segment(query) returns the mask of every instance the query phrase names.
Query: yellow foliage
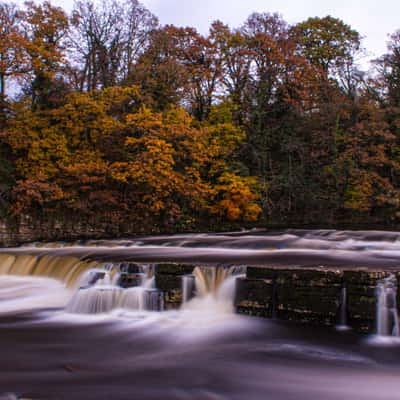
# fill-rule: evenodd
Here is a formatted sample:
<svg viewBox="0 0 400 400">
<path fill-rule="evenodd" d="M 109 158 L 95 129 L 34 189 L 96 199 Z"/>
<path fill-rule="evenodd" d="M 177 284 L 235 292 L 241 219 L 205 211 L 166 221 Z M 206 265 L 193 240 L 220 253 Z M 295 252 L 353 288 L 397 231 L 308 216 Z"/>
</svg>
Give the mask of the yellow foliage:
<svg viewBox="0 0 400 400">
<path fill-rule="evenodd" d="M 229 173 L 225 173 L 218 179 L 218 183 L 215 187 L 215 192 L 220 200 L 213 206 L 211 208 L 212 213 L 222 216 L 226 216 L 230 220 L 256 221 L 261 212 L 261 208 L 257 203 L 258 195 L 255 189 L 257 185 L 257 180 L 253 177 L 243 177 Z"/>
<path fill-rule="evenodd" d="M 351 184 L 347 190 L 345 196 L 345 206 L 350 209 L 357 210 L 363 212 L 369 211 L 371 207 L 371 199 L 374 191 L 372 182 L 369 180 L 369 176 L 366 174 L 361 174 L 354 178 Z"/>
<path fill-rule="evenodd" d="M 137 107 L 138 94 L 136 88 L 112 88 L 100 92 L 70 94 L 62 107 L 35 113 L 26 107 L 10 124 L 6 135 L 16 157 L 16 164 L 19 181 L 15 190 L 20 199 L 32 196 L 29 205 L 35 202 L 42 207 L 55 205 L 77 210 L 93 210 L 100 205 L 118 209 L 122 212 L 132 209 L 144 218 L 163 219 L 169 221 L 189 221 L 195 215 L 203 216 L 208 212 L 230 220 L 255 221 L 261 213 L 256 192 L 257 182 L 255 178 L 239 176 L 229 170 L 230 157 L 243 138 L 243 132 L 228 121 L 211 126 L 199 127 L 184 109 L 174 106 L 163 112 L 155 112 L 144 106 Z"/>
</svg>

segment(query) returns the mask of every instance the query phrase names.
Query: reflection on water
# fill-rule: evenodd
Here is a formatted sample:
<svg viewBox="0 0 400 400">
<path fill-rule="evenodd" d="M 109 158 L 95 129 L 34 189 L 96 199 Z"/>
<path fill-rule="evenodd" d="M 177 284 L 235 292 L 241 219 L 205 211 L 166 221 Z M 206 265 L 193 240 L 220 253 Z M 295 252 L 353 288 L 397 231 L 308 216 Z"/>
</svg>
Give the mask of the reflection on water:
<svg viewBox="0 0 400 400">
<path fill-rule="evenodd" d="M 308 400 L 313 399 L 398 400 L 400 391 L 400 345 L 396 338 L 364 337 L 349 331 L 338 332 L 333 329 L 306 328 L 293 324 L 240 316 L 233 313 L 233 301 L 236 278 L 244 271 L 240 268 L 222 269 L 195 269 L 192 275 L 187 275 L 185 301 L 180 310 L 156 312 L 147 295 L 155 292 L 153 274 L 145 275 L 139 287 L 124 289 L 117 287 L 118 277 L 107 261 L 125 261 L 125 255 L 146 259 L 158 257 L 194 258 L 198 255 L 207 259 L 222 257 L 229 264 L 242 264 L 246 255 L 258 260 L 274 252 L 292 252 L 296 254 L 318 252 L 318 257 L 342 257 L 341 252 L 354 259 L 366 256 L 371 263 L 379 259 L 394 261 L 400 248 L 396 233 L 367 232 L 354 234 L 332 231 L 299 232 L 291 231 L 283 234 L 243 236 L 239 234 L 225 235 L 209 235 L 161 238 L 141 238 L 141 242 L 150 246 L 141 247 L 128 240 L 121 242 L 96 242 L 91 245 L 53 248 L 39 247 L 9 251 L 0 258 L 0 360 L 0 396 L 9 392 L 9 398 L 52 399 L 244 400 Z M 398 323 L 394 314 L 395 287 L 392 279 L 386 279 L 379 285 L 377 319 L 384 334 L 393 333 Z M 346 322 L 346 292 L 345 287 L 342 294 L 342 324 Z M 95 254 L 100 257 L 96 262 L 79 259 L 82 255 Z M 316 242 L 333 246 L 329 249 L 317 247 Z M 212 240 L 215 249 L 211 250 L 200 246 L 208 246 Z M 313 246 L 296 247 L 300 242 Z M 173 247 L 175 242 L 187 247 Z M 64 264 L 59 256 L 67 256 Z"/>
</svg>

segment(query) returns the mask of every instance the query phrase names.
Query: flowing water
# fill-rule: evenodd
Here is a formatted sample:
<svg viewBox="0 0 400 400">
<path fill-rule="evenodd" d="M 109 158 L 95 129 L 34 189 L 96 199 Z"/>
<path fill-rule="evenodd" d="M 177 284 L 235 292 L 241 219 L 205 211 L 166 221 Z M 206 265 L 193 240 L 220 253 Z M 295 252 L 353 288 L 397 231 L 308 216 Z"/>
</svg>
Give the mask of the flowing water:
<svg viewBox="0 0 400 400">
<path fill-rule="evenodd" d="M 394 275 L 391 275 L 379 282 L 377 288 L 377 315 L 376 319 L 377 323 L 377 334 L 380 336 L 390 336 L 399 337 L 399 321 L 397 307 L 397 280 Z"/>
<path fill-rule="evenodd" d="M 400 234 L 391 232 L 292 231 L 268 233 L 253 232 L 219 235 L 187 235 L 67 244 L 35 244 L 16 249 L 2 249 L 0 256 L 0 399 L 50 399 L 251 400 L 294 400 L 327 399 L 398 400 L 400 391 L 400 350 L 395 271 L 400 265 Z M 336 266 L 359 265 L 368 268 L 384 267 L 393 270 L 393 274 L 379 283 L 377 289 L 377 335 L 389 340 L 379 342 L 347 330 L 312 328 L 270 320 L 240 316 L 233 312 L 236 279 L 246 270 L 242 265 L 271 264 L 294 266 L 303 265 L 306 260 L 316 263 L 326 262 Z M 193 262 L 198 264 L 193 273 L 182 278 L 183 306 L 178 310 L 164 311 L 160 293 L 155 286 L 154 273 L 151 263 L 161 261 Z M 120 285 L 122 275 L 129 272 L 138 280 L 137 286 L 125 288 Z M 347 293 L 342 289 L 341 324 L 346 325 Z M 132 272 L 130 262 L 136 262 L 140 270 Z"/>
<path fill-rule="evenodd" d="M 347 289 L 346 287 L 342 287 L 341 294 L 341 302 L 339 310 L 339 324 L 337 327 L 338 330 L 343 330 L 350 329 L 350 328 L 347 324 Z"/>
</svg>

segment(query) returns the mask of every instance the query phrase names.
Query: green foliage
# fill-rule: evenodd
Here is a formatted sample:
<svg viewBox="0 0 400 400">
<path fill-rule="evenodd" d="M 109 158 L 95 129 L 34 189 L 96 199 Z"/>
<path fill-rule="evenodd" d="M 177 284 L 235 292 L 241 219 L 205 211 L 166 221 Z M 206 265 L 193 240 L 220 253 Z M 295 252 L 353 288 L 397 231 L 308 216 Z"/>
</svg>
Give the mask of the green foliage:
<svg viewBox="0 0 400 400">
<path fill-rule="evenodd" d="M 322 18 L 317 17 L 311 18 L 294 26 L 291 33 L 299 47 L 306 57 L 313 63 L 321 67 L 326 71 L 331 69 L 340 67 L 353 60 L 354 55 L 360 48 L 360 43 L 361 39 L 359 33 L 339 19 L 329 16 Z"/>
</svg>

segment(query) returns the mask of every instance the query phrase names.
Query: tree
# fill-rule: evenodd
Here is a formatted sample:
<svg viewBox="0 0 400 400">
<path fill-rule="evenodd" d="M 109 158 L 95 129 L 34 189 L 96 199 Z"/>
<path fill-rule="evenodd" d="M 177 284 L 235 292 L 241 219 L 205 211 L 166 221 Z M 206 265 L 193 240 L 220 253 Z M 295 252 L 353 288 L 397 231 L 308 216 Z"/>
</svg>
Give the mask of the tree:
<svg viewBox="0 0 400 400">
<path fill-rule="evenodd" d="M 64 53 L 63 40 L 67 33 L 69 27 L 68 18 L 66 14 L 61 8 L 52 6 L 47 0 L 43 4 L 37 5 L 32 2 L 26 2 L 26 9 L 22 14 L 24 22 L 25 50 L 29 58 L 29 71 L 31 75 L 31 80 L 29 89 L 32 97 L 32 105 L 36 108 L 46 108 L 54 106 L 59 96 L 57 92 L 61 89 L 62 81 L 57 75 L 61 70 L 61 66 L 65 62 Z"/>
<path fill-rule="evenodd" d="M 391 133 L 389 124 L 385 120 L 383 111 L 378 109 L 374 102 L 365 97 L 362 103 L 358 122 L 337 139 L 339 148 L 336 162 L 344 198 L 344 207 L 351 210 L 354 217 L 360 216 L 379 217 L 384 214 L 388 220 L 395 220 L 400 205 L 399 178 L 398 144 L 396 142 L 396 136 Z"/>
<path fill-rule="evenodd" d="M 7 83 L 10 78 L 15 79 L 27 72 L 26 57 L 24 41 L 22 34 L 20 13 L 15 4 L 0 3 L 0 117 L 3 121 L 0 121 L 0 126 L 4 124 L 5 116 L 7 105 L 6 101 L 7 97 Z"/>
<path fill-rule="evenodd" d="M 196 34 L 191 47 L 181 49 L 181 56 L 183 64 L 186 66 L 190 84 L 187 99 L 189 103 L 189 109 L 191 113 L 197 120 L 201 121 L 206 120 L 210 112 L 211 107 L 215 100 L 221 77 L 221 59 L 219 56 L 216 42 L 212 34 L 207 38 L 200 35 Z"/>
<path fill-rule="evenodd" d="M 117 151 L 109 145 L 119 146 L 117 139 L 123 126 L 121 112 L 128 112 L 138 107 L 138 94 L 135 88 L 112 88 L 91 95 L 78 93 L 72 93 L 67 96 L 63 105 L 59 107 L 40 111 L 30 109 L 29 104 L 19 103 L 15 109 L 16 117 L 9 122 L 6 138 L 12 149 L 16 166 L 17 184 L 14 190 L 16 197 L 14 213 L 28 212 L 32 214 L 57 215 L 63 216 L 68 210 L 76 212 L 77 217 L 87 218 L 95 216 L 100 205 L 105 214 L 117 204 L 118 200 L 109 200 L 118 197 L 118 191 L 112 184 L 108 176 L 107 169 L 110 162 L 105 155 Z M 114 140 L 107 140 L 114 136 Z"/>
<path fill-rule="evenodd" d="M 153 108 L 158 111 L 164 111 L 170 104 L 183 105 L 187 96 L 187 92 L 190 78 L 188 74 L 188 69 L 184 62 L 182 52 L 195 46 L 197 38 L 197 33 L 194 29 L 188 28 L 177 28 L 173 26 L 167 26 L 151 32 L 149 47 L 138 60 L 125 83 L 140 86 L 143 94 L 147 99 L 147 103 Z"/>
<path fill-rule="evenodd" d="M 248 46 L 247 40 L 243 33 L 239 31 L 233 31 L 226 25 L 219 21 L 215 21 L 211 26 L 210 37 L 216 47 L 220 65 L 220 80 L 222 88 L 221 92 L 226 94 L 233 102 L 236 108 L 234 113 L 235 115 L 235 120 L 239 125 L 243 124 L 246 118 L 246 102 L 248 102 L 248 92 L 251 79 L 250 71 L 252 61 L 251 52 Z"/>
<path fill-rule="evenodd" d="M 354 96 L 359 85 L 363 79 L 363 75 L 357 68 L 355 64 L 356 58 L 361 52 L 361 38 L 359 33 L 346 24 L 342 20 L 329 16 L 322 18 L 316 17 L 308 19 L 292 27 L 290 32 L 292 39 L 296 42 L 299 52 L 303 55 L 313 64 L 321 68 L 326 75 L 339 80 L 340 84 L 350 96 Z"/>
<path fill-rule="evenodd" d="M 127 0 L 120 2 L 113 0 L 103 0 L 99 5 L 89 0 L 76 2 L 72 18 L 72 24 L 73 28 L 70 36 L 70 40 L 74 62 L 75 83 L 79 91 L 105 88 L 119 84 L 128 77 L 139 56 L 143 53 L 147 46 L 150 32 L 158 26 L 157 18 L 136 0 Z"/>
<path fill-rule="evenodd" d="M 360 37 L 359 33 L 339 19 L 329 16 L 322 18 L 314 17 L 296 25 L 291 29 L 291 34 L 298 45 L 301 52 L 313 63 L 319 66 L 326 72 L 334 73 L 336 69 L 340 68 L 345 64 L 349 62 L 353 62 L 355 53 L 360 50 Z"/>
<path fill-rule="evenodd" d="M 145 222 L 159 229 L 177 224 L 183 227 L 190 226 L 201 217 L 207 219 L 215 203 L 222 199 L 236 205 L 242 212 L 230 214 L 231 219 L 251 220 L 259 216 L 254 178 L 242 178 L 229 166 L 234 149 L 244 136 L 230 123 L 217 123 L 202 128 L 196 127 L 195 121 L 181 108 L 172 106 L 163 112 L 155 112 L 144 106 L 137 88 L 126 88 L 114 87 L 90 93 L 70 93 L 61 107 L 40 111 L 31 109 L 28 104 L 20 103 L 15 110 L 17 115 L 10 123 L 7 132 L 7 140 L 12 149 L 16 165 L 17 182 L 14 191 L 16 200 L 13 209 L 16 214 L 28 213 L 37 217 L 50 216 L 61 218 L 70 212 L 82 220 L 96 222 L 106 217 L 116 225 L 128 220 L 139 226 Z M 218 182 L 219 186 L 215 192 L 213 185 Z M 218 208 L 218 214 L 225 212 L 223 208 Z"/>
<path fill-rule="evenodd" d="M 374 63 L 378 71 L 378 79 L 374 81 L 372 86 L 378 99 L 386 106 L 398 108 L 400 105 L 400 30 L 390 35 L 390 40 L 388 43 L 388 52 L 380 58 L 374 61 Z"/>
</svg>

